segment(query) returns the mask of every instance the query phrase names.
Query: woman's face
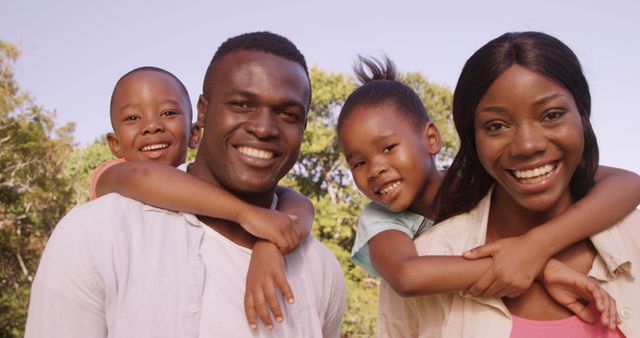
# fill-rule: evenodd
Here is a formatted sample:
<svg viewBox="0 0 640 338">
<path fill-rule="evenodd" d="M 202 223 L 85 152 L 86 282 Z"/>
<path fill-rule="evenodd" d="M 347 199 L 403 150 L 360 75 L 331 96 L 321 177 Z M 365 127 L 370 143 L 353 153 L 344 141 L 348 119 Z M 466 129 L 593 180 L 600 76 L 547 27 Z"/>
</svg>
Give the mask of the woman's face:
<svg viewBox="0 0 640 338">
<path fill-rule="evenodd" d="M 569 185 L 573 174 L 581 160 L 584 148 L 583 129 L 580 116 L 573 97 L 566 89 L 545 76 L 518 65 L 514 65 L 497 78 L 480 101 L 476 109 L 474 124 L 477 150 L 480 161 L 485 169 L 496 181 L 496 198 L 504 203 L 512 203 L 503 207 L 517 207 L 537 213 L 544 213 L 551 216 L 563 211 L 572 203 Z"/>
</svg>

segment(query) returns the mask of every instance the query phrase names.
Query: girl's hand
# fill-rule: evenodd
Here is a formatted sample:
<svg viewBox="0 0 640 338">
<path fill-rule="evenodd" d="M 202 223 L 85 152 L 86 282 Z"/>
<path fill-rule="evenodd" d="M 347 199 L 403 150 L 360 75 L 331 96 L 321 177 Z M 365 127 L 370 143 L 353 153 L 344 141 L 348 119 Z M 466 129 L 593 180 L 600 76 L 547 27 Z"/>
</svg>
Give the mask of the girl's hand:
<svg viewBox="0 0 640 338">
<path fill-rule="evenodd" d="M 500 239 L 465 252 L 462 256 L 467 259 L 475 259 L 492 256 L 494 261 L 492 265 L 481 277 L 477 282 L 466 290 L 466 294 L 471 295 L 483 294 L 488 296 L 503 297 L 518 297 L 531 286 L 532 282 L 541 272 L 550 257 L 544 254 L 540 247 L 540 243 L 532 240 L 525 235 L 521 236 Z"/>
<path fill-rule="evenodd" d="M 555 301 L 564 306 L 576 314 L 580 319 L 591 324 L 595 323 L 596 319 L 594 315 L 582 301 L 594 301 L 597 310 L 601 312 L 601 321 L 603 325 L 607 326 L 613 331 L 621 322 L 617 314 L 616 302 L 607 292 L 600 287 L 596 281 L 572 269 L 559 261 L 555 259 L 551 259 L 546 266 L 543 272 L 542 279 L 542 283 L 549 294 Z"/>
<path fill-rule="evenodd" d="M 269 331 L 273 328 L 273 324 L 269 309 L 278 323 L 284 320 L 276 290 L 277 287 L 280 290 L 285 300 L 291 305 L 294 301 L 293 293 L 285 277 L 285 266 L 283 256 L 274 244 L 266 241 L 258 240 L 254 245 L 246 282 L 245 298 L 244 303 L 246 316 L 251 328 L 257 329 L 257 318 L 258 316 Z"/>
<path fill-rule="evenodd" d="M 275 244 L 283 255 L 293 251 L 299 244 L 301 235 L 299 228 L 296 223 L 297 217 L 293 215 L 288 215 L 284 213 L 274 210 L 253 206 L 240 214 L 238 218 L 238 223 L 248 232 L 257 237 L 271 242 Z"/>
</svg>

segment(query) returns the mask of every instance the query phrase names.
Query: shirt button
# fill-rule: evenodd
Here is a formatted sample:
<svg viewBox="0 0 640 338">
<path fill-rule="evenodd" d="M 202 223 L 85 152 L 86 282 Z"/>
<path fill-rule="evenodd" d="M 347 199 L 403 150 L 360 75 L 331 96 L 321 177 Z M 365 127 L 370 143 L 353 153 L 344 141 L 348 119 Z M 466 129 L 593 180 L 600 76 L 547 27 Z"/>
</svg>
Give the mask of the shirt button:
<svg viewBox="0 0 640 338">
<path fill-rule="evenodd" d="M 620 311 L 620 316 L 622 320 L 627 320 L 631 319 L 632 312 L 630 308 L 628 307 L 623 307 Z"/>
<path fill-rule="evenodd" d="M 189 310 L 190 308 L 191 313 L 196 314 L 198 313 L 199 309 L 197 305 L 195 304 L 191 304 Z"/>
</svg>

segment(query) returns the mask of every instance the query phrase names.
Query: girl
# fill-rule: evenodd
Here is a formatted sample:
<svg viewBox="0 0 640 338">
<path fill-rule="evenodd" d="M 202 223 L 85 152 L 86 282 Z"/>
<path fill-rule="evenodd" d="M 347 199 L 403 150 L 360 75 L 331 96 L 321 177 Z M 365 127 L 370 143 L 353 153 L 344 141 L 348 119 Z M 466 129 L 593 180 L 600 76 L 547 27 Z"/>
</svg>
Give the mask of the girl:
<svg viewBox="0 0 640 338">
<path fill-rule="evenodd" d="M 420 254 L 457 254 L 478 244 L 494 242 L 535 231 L 546 236 L 551 243 L 563 239 L 545 222 L 562 217 L 581 204 L 586 205 L 595 194 L 586 195 L 594 188 L 598 159 L 598 148 L 590 122 L 590 97 L 588 87 L 577 58 L 567 46 L 551 36 L 535 32 L 505 34 L 483 46 L 465 64 L 454 94 L 453 116 L 461 141 L 461 148 L 442 184 L 440 218 L 451 217 L 418 238 L 415 243 Z M 638 211 L 632 211 L 622 222 L 588 239 L 580 239 L 555 257 L 581 274 L 588 274 L 619 301 L 621 322 L 619 330 L 611 331 L 598 324 L 591 325 L 578 320 L 566 309 L 553 300 L 554 288 L 544 289 L 537 281 L 517 297 L 489 298 L 481 299 L 450 294 L 406 300 L 396 296 L 385 286 L 381 287 L 381 317 L 382 336 L 419 336 L 434 334 L 449 337 L 461 336 L 522 337 L 542 336 L 549 337 L 634 337 L 640 335 L 640 322 L 631 318 L 640 305 L 639 285 L 634 278 L 639 272 Z M 403 318 L 407 330 L 394 324 L 394 312 L 408 310 Z M 571 236 L 584 231 L 585 224 L 578 223 L 563 230 Z M 548 265 L 540 279 L 547 280 L 552 269 Z M 592 217 L 598 217 L 598 211 L 593 210 Z"/>
<path fill-rule="evenodd" d="M 461 257 L 440 257 L 418 256 L 411 239 L 430 225 L 437 214 L 435 201 L 441 186 L 444 193 L 451 185 L 442 185 L 443 173 L 435 168 L 433 157 L 439 150 L 440 138 L 436 127 L 429 121 L 420 99 L 410 88 L 395 80 L 395 70 L 388 58 L 385 65 L 363 58 L 355 73 L 364 84 L 353 92 L 346 101 L 338 118 L 337 133 L 345 156 L 357 186 L 373 202 L 367 206 L 361 215 L 352 256 L 355 263 L 384 278 L 395 291 L 404 296 L 439 293 L 466 289 L 471 296 L 480 293 L 490 296 L 518 296 L 528 288 L 554 254 L 578 240 L 609 227 L 633 209 L 640 201 L 640 178 L 632 173 L 601 167 L 598 177 L 599 183 L 590 194 L 560 216 L 529 232 L 493 243 L 491 247 L 479 248 L 477 256 L 493 256 L 485 259 L 466 260 Z M 598 307 L 606 324 L 615 326 L 615 308 L 604 301 Z M 585 320 L 593 321 L 592 313 L 584 311 L 580 304 L 570 302 L 570 306 Z M 613 193 L 624 190 L 624 195 L 613 201 Z M 594 209 L 593 215 L 580 210 L 585 208 Z M 371 78 L 364 71 L 365 66 L 370 70 Z M 552 239 L 547 238 L 549 232 L 555 234 Z M 576 223 L 582 224 L 581 228 L 573 227 Z"/>
</svg>

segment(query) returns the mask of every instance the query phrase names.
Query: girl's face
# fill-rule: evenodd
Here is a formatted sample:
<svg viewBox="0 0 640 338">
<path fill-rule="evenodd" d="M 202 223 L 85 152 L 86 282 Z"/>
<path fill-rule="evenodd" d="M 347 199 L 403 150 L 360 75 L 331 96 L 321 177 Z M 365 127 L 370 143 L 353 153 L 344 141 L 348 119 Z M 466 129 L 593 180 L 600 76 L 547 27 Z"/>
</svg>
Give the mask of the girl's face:
<svg viewBox="0 0 640 338">
<path fill-rule="evenodd" d="M 572 95 L 562 86 L 540 74 L 518 65 L 514 65 L 497 78 L 477 106 L 474 121 L 477 151 L 480 161 L 485 169 L 497 182 L 495 199 L 501 202 L 501 207 L 522 209 L 551 216 L 561 212 L 572 203 L 569 185 L 573 174 L 581 161 L 584 148 L 583 129 L 579 112 Z"/>
<path fill-rule="evenodd" d="M 349 117 L 343 122 L 339 137 L 343 151 L 357 187 L 371 200 L 394 212 L 410 209 L 421 214 L 425 207 L 423 200 L 428 194 L 429 178 L 438 173 L 432 158 L 440 149 L 440 138 L 436 127 L 431 122 L 420 132 L 392 103 L 374 106 L 359 106 L 354 109 Z"/>
</svg>

